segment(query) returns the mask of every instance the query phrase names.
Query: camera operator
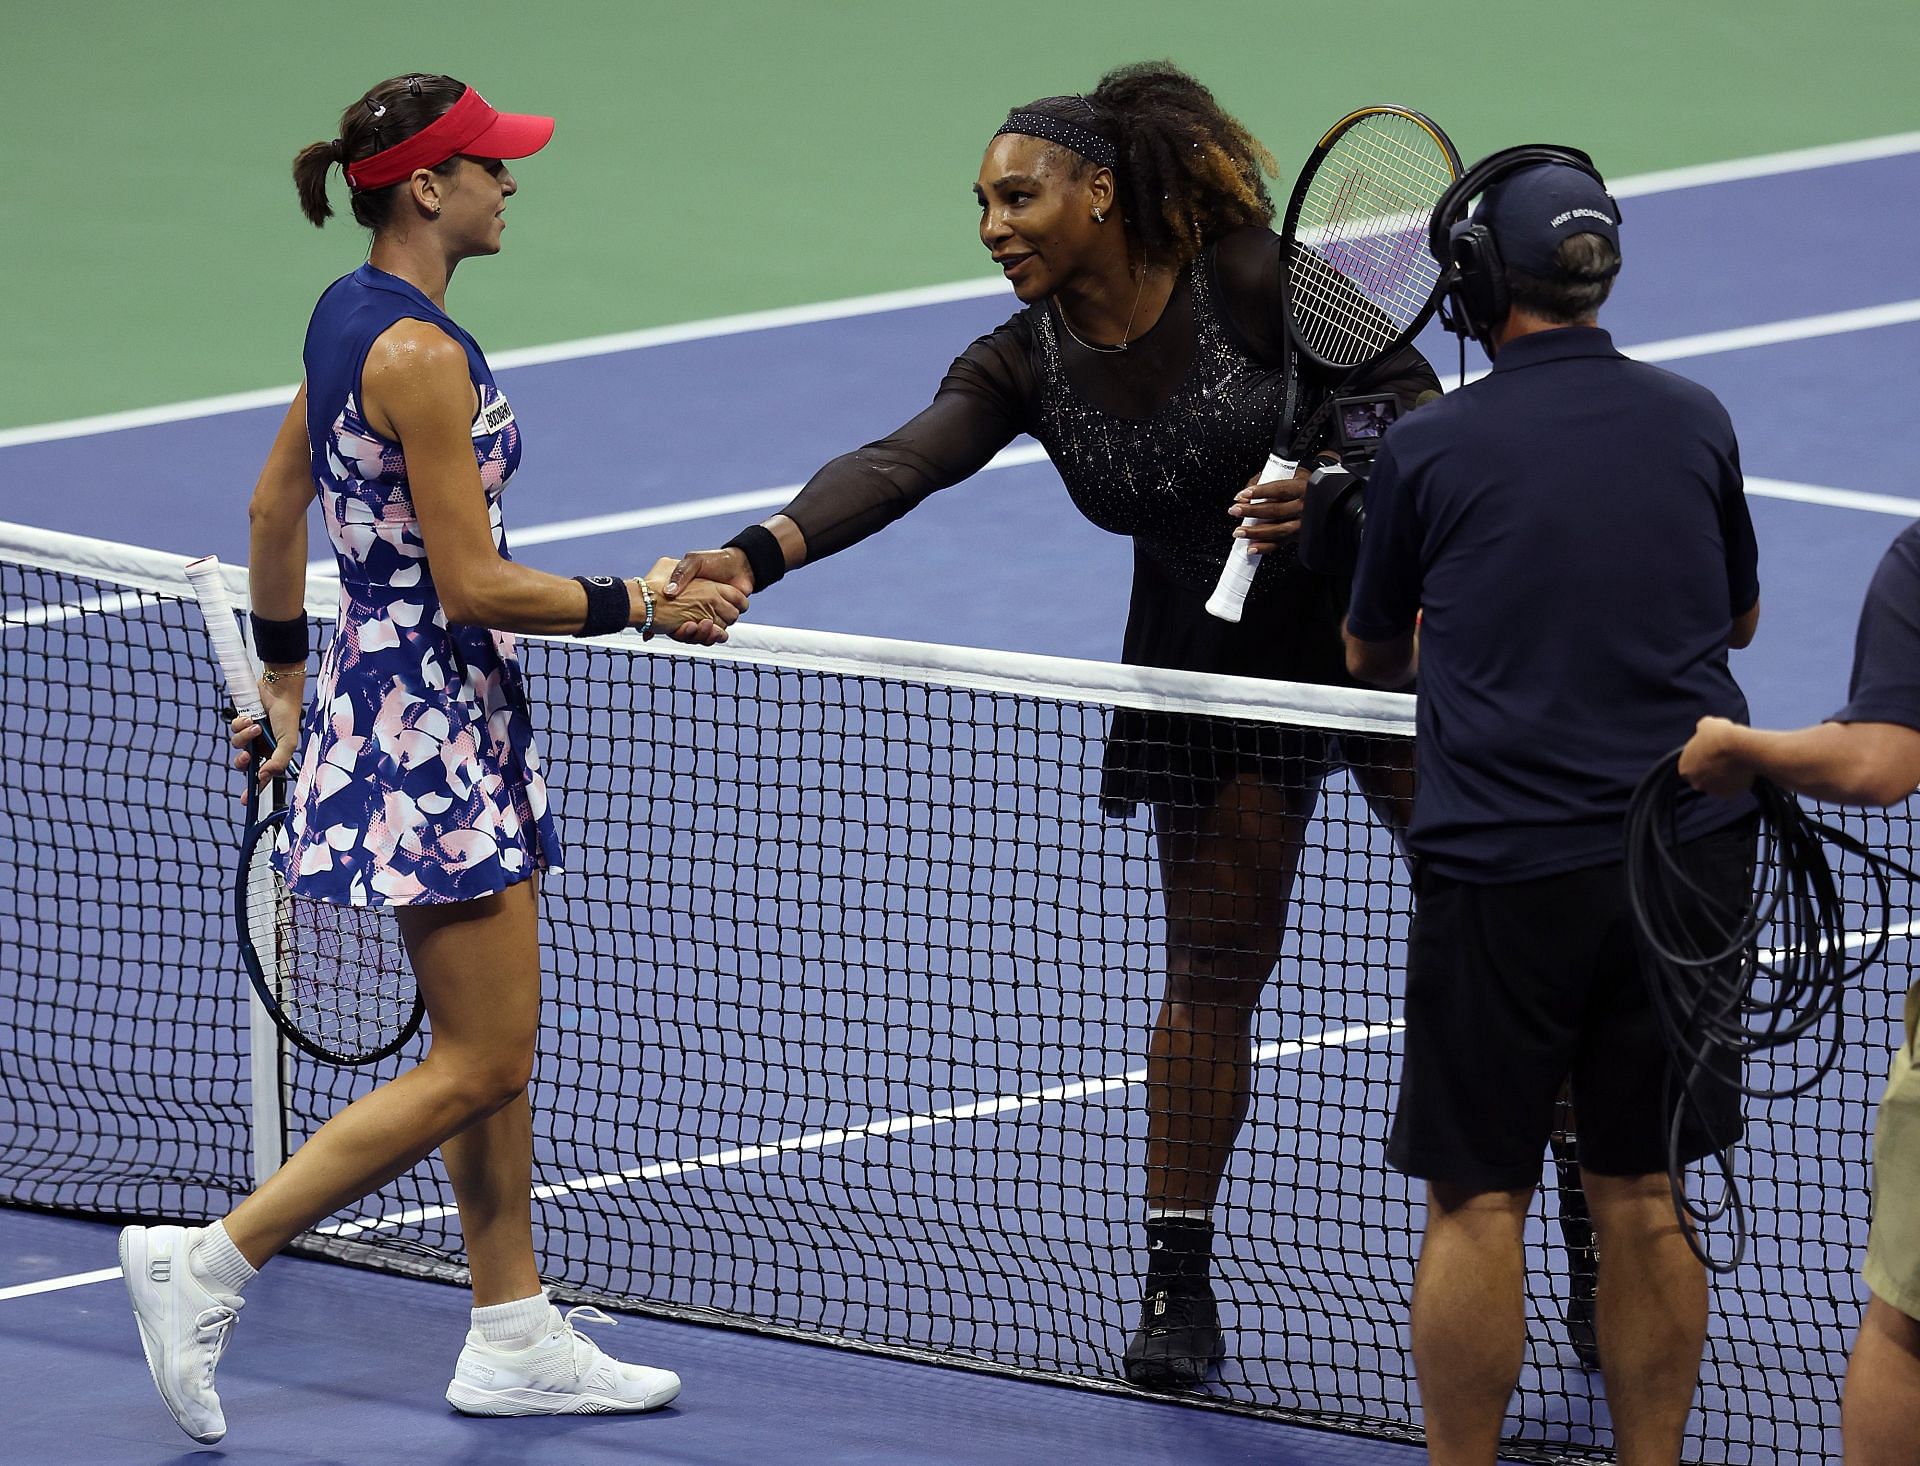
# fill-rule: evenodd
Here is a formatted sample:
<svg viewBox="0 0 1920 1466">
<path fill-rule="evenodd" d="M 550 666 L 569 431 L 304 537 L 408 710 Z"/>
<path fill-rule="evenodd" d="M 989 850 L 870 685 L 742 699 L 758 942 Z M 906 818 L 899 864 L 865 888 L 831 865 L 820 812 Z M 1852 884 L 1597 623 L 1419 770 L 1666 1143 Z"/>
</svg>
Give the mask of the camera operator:
<svg viewBox="0 0 1920 1466">
<path fill-rule="evenodd" d="M 1636 782 L 1704 716 L 1747 717 L 1726 652 L 1751 640 L 1759 614 L 1755 544 L 1728 414 L 1705 388 L 1622 356 L 1595 320 L 1619 267 L 1618 209 L 1584 153 L 1536 146 L 1498 153 L 1470 170 L 1435 210 L 1432 247 L 1449 271 L 1450 325 L 1479 339 L 1494 361 L 1490 375 L 1394 426 L 1373 468 L 1346 640 L 1351 671 L 1380 685 L 1402 685 L 1419 665 L 1417 795 L 1407 840 L 1416 862 L 1401 1089 L 1387 1159 L 1428 1184 L 1428 1215 L 1413 1295 L 1413 1349 L 1432 1461 L 1491 1466 L 1525 1347 L 1523 1227 L 1563 1083 L 1571 1079 L 1583 1173 L 1599 1247 L 1598 1352 L 1622 1462 L 1676 1462 L 1701 1360 L 1707 1313 L 1706 1275 L 1677 1224 L 1667 1184 L 1666 1057 L 1639 965 L 1622 868 L 1624 815 Z M 1699 882 L 1742 907 L 1753 846 L 1753 805 L 1690 795 L 1679 813 L 1684 858 Z M 1696 1086 L 1703 1114 L 1682 1133 L 1688 1160 L 1728 1144 L 1741 1126 L 1734 1086 Z"/>
<path fill-rule="evenodd" d="M 1679 770 L 1697 789 L 1736 798 L 1760 775 L 1793 792 L 1844 804 L 1892 806 L 1909 798 L 1920 784 L 1920 523 L 1899 534 L 1874 575 L 1861 615 L 1847 706 L 1818 726 L 1791 731 L 1758 730 L 1720 718 L 1704 718 L 1682 753 Z M 1920 982 L 1906 994 L 1903 1034 L 1878 1111 L 1874 1161 L 1874 1202 L 1864 1274 L 1871 1295 L 1849 1362 L 1841 1423 L 1847 1466 L 1908 1466 L 1916 1459 L 1915 1422 L 1920 1419 L 1920 1068 L 1916 1064 L 1916 1036 L 1920 1034 Z"/>
</svg>

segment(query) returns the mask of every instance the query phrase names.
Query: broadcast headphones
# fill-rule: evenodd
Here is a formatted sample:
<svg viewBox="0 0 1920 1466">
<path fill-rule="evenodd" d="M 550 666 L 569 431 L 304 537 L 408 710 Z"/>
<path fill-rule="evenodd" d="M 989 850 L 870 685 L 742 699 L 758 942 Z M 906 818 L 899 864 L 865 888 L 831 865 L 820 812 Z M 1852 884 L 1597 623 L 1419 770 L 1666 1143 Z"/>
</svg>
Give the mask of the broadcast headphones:
<svg viewBox="0 0 1920 1466">
<path fill-rule="evenodd" d="M 1605 188 L 1605 182 L 1585 151 L 1549 144 L 1528 144 L 1501 150 L 1475 164 L 1447 190 L 1435 206 L 1430 223 L 1430 251 L 1442 268 L 1440 322 L 1464 340 L 1469 334 L 1490 352 L 1492 332 L 1507 315 L 1510 303 L 1503 262 L 1492 230 L 1484 223 L 1473 223 L 1468 216 L 1471 201 L 1511 174 L 1542 165 L 1555 164 L 1577 168 Z M 1620 209 L 1609 191 L 1607 198 L 1616 224 L 1620 218 Z"/>
</svg>

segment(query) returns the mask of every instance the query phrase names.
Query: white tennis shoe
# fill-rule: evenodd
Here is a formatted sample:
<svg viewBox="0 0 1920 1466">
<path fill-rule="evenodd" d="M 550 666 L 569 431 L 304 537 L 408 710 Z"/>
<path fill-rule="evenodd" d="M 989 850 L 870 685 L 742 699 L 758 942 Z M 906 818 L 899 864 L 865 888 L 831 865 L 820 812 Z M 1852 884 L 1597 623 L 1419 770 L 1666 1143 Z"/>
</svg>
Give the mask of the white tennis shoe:
<svg viewBox="0 0 1920 1466">
<path fill-rule="evenodd" d="M 617 1321 L 594 1307 L 579 1307 L 564 1314 L 552 1307 L 548 1333 L 533 1345 L 515 1351 L 488 1343 L 477 1329 L 469 1332 L 445 1397 L 456 1410 L 471 1415 L 510 1416 L 637 1412 L 660 1408 L 675 1399 L 681 1388 L 680 1378 L 670 1371 L 615 1361 L 575 1328 L 577 1323 L 617 1325 Z"/>
<path fill-rule="evenodd" d="M 196 1441 L 209 1445 L 222 1439 L 227 1428 L 214 1386 L 214 1375 L 243 1302 L 239 1296 L 212 1292 L 191 1271 L 188 1254 L 200 1231 L 176 1226 L 126 1227 L 118 1242 L 121 1266 L 149 1369 L 163 1400 L 182 1429 Z"/>
</svg>

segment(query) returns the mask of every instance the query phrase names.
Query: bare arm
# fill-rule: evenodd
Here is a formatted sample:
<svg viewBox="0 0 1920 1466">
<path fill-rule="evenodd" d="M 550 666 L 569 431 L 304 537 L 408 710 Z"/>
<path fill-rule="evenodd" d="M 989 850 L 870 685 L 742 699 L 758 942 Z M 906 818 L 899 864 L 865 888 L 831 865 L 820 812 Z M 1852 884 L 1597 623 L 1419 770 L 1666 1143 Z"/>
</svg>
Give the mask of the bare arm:
<svg viewBox="0 0 1920 1466">
<path fill-rule="evenodd" d="M 1792 731 L 1757 730 L 1722 718 L 1703 718 L 1681 755 L 1679 771 L 1696 789 L 1729 798 L 1749 788 L 1758 775 L 1791 791 L 1835 803 L 1885 806 L 1903 801 L 1920 788 L 1920 731 L 1898 723 L 1827 723 Z"/>
<path fill-rule="evenodd" d="M 1381 642 L 1364 640 L 1353 635 L 1342 622 L 1348 672 L 1360 680 L 1389 689 L 1405 686 L 1416 675 L 1418 664 L 1418 626 L 1392 640 Z"/>
<path fill-rule="evenodd" d="M 471 442 L 474 397 L 465 352 L 442 332 L 421 323 L 403 320 L 383 334 L 369 353 L 363 372 L 364 406 L 371 426 L 403 444 L 413 505 L 441 604 L 449 620 L 513 631 L 562 634 L 578 630 L 585 620 L 588 596 L 577 582 L 503 559 L 496 547 Z"/>
<path fill-rule="evenodd" d="M 302 384 L 279 428 L 249 502 L 249 591 L 252 611 L 265 620 L 287 621 L 304 615 L 307 545 L 306 511 L 316 492 L 311 475 L 305 422 L 306 388 Z M 264 783 L 281 775 L 295 752 L 304 700 L 305 658 L 298 663 L 268 665 L 272 680 L 263 680 L 259 691 L 274 745 L 274 755 L 262 764 L 256 777 Z M 253 762 L 248 746 L 259 731 L 251 719 L 235 719 L 235 766 L 244 769 Z"/>
<path fill-rule="evenodd" d="M 1733 621 L 1728 641 L 1729 648 L 1740 649 L 1750 646 L 1755 636 L 1760 615 L 1760 604 L 1757 598 L 1752 606 Z"/>
<path fill-rule="evenodd" d="M 451 621 L 519 632 L 561 634 L 579 631 L 586 618 L 587 595 L 579 583 L 505 559 L 496 547 L 471 442 L 474 397 L 464 350 L 434 326 L 403 320 L 382 335 L 371 350 L 363 371 L 364 407 L 371 426 L 403 444 L 414 508 L 442 607 Z M 664 630 L 706 626 L 711 632 L 697 639 L 717 641 L 745 604 L 745 597 L 728 587 L 701 586 L 697 595 L 684 588 L 678 603 L 660 602 L 657 623 Z M 645 615 L 644 597 L 630 589 L 630 624 L 641 624 Z M 665 574 L 657 572 L 647 578 L 657 597 L 664 588 Z"/>
<path fill-rule="evenodd" d="M 306 387 L 301 385 L 277 433 L 249 503 L 249 584 L 252 609 L 265 620 L 289 620 L 304 613 L 307 548 L 306 512 L 316 493 L 310 469 L 305 421 Z"/>
</svg>

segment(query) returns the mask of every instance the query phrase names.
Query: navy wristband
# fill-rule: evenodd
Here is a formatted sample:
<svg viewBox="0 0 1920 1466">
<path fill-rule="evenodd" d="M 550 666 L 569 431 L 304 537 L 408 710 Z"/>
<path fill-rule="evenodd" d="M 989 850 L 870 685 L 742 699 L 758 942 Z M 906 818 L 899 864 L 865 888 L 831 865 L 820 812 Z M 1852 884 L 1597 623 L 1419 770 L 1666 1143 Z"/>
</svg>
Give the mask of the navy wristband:
<svg viewBox="0 0 1920 1466">
<path fill-rule="evenodd" d="M 722 547 L 740 549 L 747 559 L 755 592 L 765 590 L 780 580 L 786 572 L 785 554 L 777 537 L 763 525 L 753 524 L 742 530 Z"/>
<path fill-rule="evenodd" d="M 249 612 L 249 622 L 255 649 L 263 663 L 274 665 L 304 664 L 308 655 L 308 624 L 305 614 L 286 620 L 269 620 Z"/>
<path fill-rule="evenodd" d="M 628 627 L 631 611 L 630 592 L 623 580 L 604 576 L 575 576 L 574 580 L 584 588 L 588 600 L 585 620 L 577 635 L 583 637 L 599 637 L 617 632 Z"/>
</svg>

